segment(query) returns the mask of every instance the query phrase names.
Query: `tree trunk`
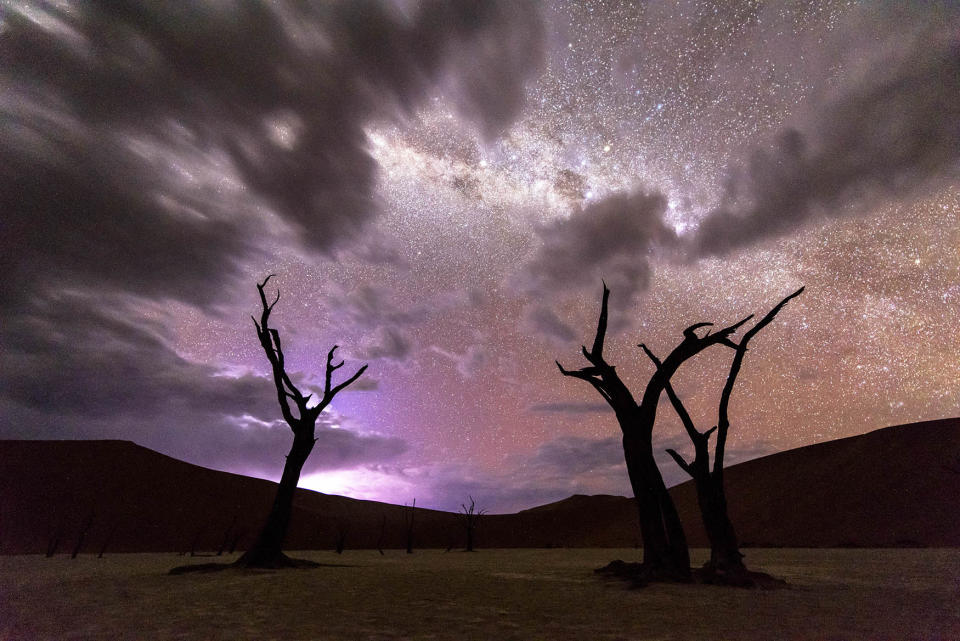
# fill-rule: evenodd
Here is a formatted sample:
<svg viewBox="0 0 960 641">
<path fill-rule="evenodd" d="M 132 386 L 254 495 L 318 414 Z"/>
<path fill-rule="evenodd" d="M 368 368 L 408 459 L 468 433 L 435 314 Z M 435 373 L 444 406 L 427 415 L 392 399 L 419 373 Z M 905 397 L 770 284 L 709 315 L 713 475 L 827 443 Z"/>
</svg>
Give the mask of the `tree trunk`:
<svg viewBox="0 0 960 641">
<path fill-rule="evenodd" d="M 711 547 L 711 555 L 709 566 L 714 572 L 727 574 L 743 572 L 745 568 L 740 551 L 735 530 L 728 516 L 726 501 L 723 488 L 710 474 L 699 476 L 695 480 L 699 505 L 703 522 Z"/>
<path fill-rule="evenodd" d="M 667 490 L 652 452 L 652 435 L 661 394 L 669 386 L 671 377 L 683 363 L 710 346 L 730 342 L 728 337 L 751 317 L 701 337 L 695 331 L 711 323 L 696 323 L 683 330 L 683 339 L 661 363 L 643 344 L 639 345 L 654 360 L 657 368 L 645 387 L 640 403 L 636 402 L 632 393 L 602 354 L 607 326 L 609 289 L 604 284 L 601 308 L 592 350 L 583 345 L 580 350 L 590 366 L 575 370 L 567 370 L 557 361 L 557 367 L 562 375 L 578 378 L 591 384 L 615 412 L 622 431 L 625 461 L 637 505 L 644 550 L 640 579 L 667 580 L 690 580 L 689 553 L 686 538 L 673 501 Z"/>
<path fill-rule="evenodd" d="M 671 497 L 667 491 L 651 451 L 643 441 L 625 436 L 623 440 L 625 460 L 638 511 L 643 547 L 643 570 L 652 578 L 688 579 L 690 575 L 689 568 L 689 553 L 683 529 Z"/>
<path fill-rule="evenodd" d="M 282 545 L 288 529 L 293 503 L 294 494 L 298 484 L 302 468 L 311 452 L 315 442 L 311 435 L 303 435 L 297 434 L 287 457 L 278 490 L 271 511 L 263 528 L 250 549 L 237 561 L 238 565 L 249 567 L 263 567 L 268 568 L 289 566 L 293 561 L 282 552 Z"/>
</svg>

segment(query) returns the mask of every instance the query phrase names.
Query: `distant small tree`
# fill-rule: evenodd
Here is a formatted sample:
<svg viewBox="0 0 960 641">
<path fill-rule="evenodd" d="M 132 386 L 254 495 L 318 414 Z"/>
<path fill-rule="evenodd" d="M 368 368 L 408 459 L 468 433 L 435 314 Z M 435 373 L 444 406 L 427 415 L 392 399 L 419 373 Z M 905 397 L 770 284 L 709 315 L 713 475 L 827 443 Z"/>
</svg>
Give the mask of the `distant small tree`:
<svg viewBox="0 0 960 641">
<path fill-rule="evenodd" d="M 960 454 L 954 456 L 953 460 L 946 463 L 942 464 L 942 468 L 947 471 L 956 474 L 960 474 Z"/>
<path fill-rule="evenodd" d="M 342 522 L 339 522 L 335 540 L 335 552 L 339 555 L 343 553 L 349 530 L 348 525 Z"/>
<path fill-rule="evenodd" d="M 726 339 L 724 344 L 734 349 L 735 353 L 720 399 L 717 425 L 703 432 L 698 430 L 670 382 L 666 383 L 666 392 L 686 431 L 694 446 L 695 458 L 689 462 L 673 449 L 665 450 L 694 481 L 702 519 L 711 547 L 711 558 L 704 568 L 704 575 L 707 580 L 733 584 L 749 585 L 768 576 L 758 573 L 747 572 L 735 530 L 729 517 L 723 479 L 725 446 L 730 425 L 728 410 L 731 395 L 751 339 L 772 321 L 782 308 L 792 299 L 805 291 L 802 287 L 785 298 L 744 334 L 740 340 Z M 645 344 L 639 345 L 658 369 L 662 367 L 662 363 Z M 710 463 L 709 438 L 716 431 L 712 470 Z"/>
<path fill-rule="evenodd" d="M 61 522 L 52 533 L 48 540 L 48 542 L 45 553 L 45 558 L 50 558 L 54 556 L 59 546 L 63 530 L 63 525 Z"/>
<path fill-rule="evenodd" d="M 94 515 L 92 511 L 82 524 L 74 547 L 71 553 L 71 559 L 75 559 L 81 550 L 94 519 Z"/>
<path fill-rule="evenodd" d="M 235 531 L 234 535 L 231 539 L 228 551 L 228 553 L 233 554 L 236 550 L 241 540 L 246 534 L 246 529 L 240 528 Z"/>
<path fill-rule="evenodd" d="M 406 506 L 403 514 L 406 533 L 406 554 L 413 554 L 414 521 L 415 515 L 415 507 L 416 499 L 414 498 L 411 506 Z"/>
<path fill-rule="evenodd" d="M 378 552 L 383 556 L 385 554 L 383 550 L 383 545 L 386 533 L 387 518 L 386 514 L 382 514 L 380 532 L 378 537 L 377 546 Z"/>
<path fill-rule="evenodd" d="M 109 546 L 112 542 L 118 528 L 119 523 L 116 520 L 111 527 L 103 541 L 98 553 L 97 558 L 102 558 Z"/>
<path fill-rule="evenodd" d="M 460 513 L 466 530 L 466 551 L 470 552 L 474 551 L 475 532 L 481 518 L 487 512 L 483 509 L 476 509 L 475 502 L 472 496 L 469 496 L 470 501 L 469 506 L 462 504 Z"/>
<path fill-rule="evenodd" d="M 195 533 L 191 541 L 188 553 L 190 557 L 198 556 L 197 555 L 196 549 L 199 543 L 202 533 L 202 528 L 198 528 Z"/>
<path fill-rule="evenodd" d="M 219 548 L 215 556 L 220 556 L 228 549 L 238 518 L 237 514 L 235 513 L 230 524 L 225 532 Z"/>
<path fill-rule="evenodd" d="M 333 373 L 345 363 L 334 363 L 334 354 L 338 346 L 334 345 L 327 354 L 324 391 L 316 406 L 308 406 L 313 394 L 303 394 L 287 373 L 279 332 L 268 325 L 270 313 L 280 298 L 279 289 L 272 303 L 268 303 L 264 288 L 273 275 L 269 275 L 262 283 L 257 284 L 262 309 L 259 320 L 253 319 L 259 341 L 270 363 L 281 414 L 293 433 L 293 443 L 286 460 L 274 503 L 266 522 L 253 544 L 236 563 L 241 566 L 270 568 L 291 567 L 305 563 L 288 558 L 282 551 L 282 545 L 287 532 L 292 511 L 293 500 L 302 469 L 316 442 L 315 429 L 317 419 L 338 393 L 357 380 L 366 371 L 367 365 L 362 366 L 344 382 L 334 385 L 332 381 Z"/>
</svg>

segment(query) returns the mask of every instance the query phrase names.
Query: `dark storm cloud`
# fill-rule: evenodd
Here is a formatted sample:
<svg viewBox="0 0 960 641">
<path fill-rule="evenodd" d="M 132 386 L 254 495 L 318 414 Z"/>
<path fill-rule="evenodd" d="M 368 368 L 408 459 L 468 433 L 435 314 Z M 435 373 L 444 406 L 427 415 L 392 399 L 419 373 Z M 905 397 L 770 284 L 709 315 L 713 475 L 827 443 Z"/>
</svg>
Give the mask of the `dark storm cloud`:
<svg viewBox="0 0 960 641">
<path fill-rule="evenodd" d="M 554 403 L 546 403 L 536 404 L 529 406 L 528 411 L 538 413 L 585 414 L 610 411 L 610 407 L 604 403 L 570 402 L 556 402 Z"/>
<path fill-rule="evenodd" d="M 162 324 L 145 321 L 127 307 L 141 302 L 117 297 L 99 306 L 82 296 L 63 295 L 30 303 L 30 312 L 14 318 L 0 330 L 5 349 L 0 366 L 1 438 L 124 438 L 192 462 L 224 467 L 232 466 L 265 473 L 278 472 L 291 438 L 289 428 L 276 418 L 279 412 L 272 380 L 254 375 L 226 376 L 212 367 L 184 360 L 168 346 Z M 335 413 L 325 413 L 318 425 L 318 442 L 311 465 L 329 468 L 390 460 L 407 449 L 403 440 L 336 427 L 341 420 Z"/>
<path fill-rule="evenodd" d="M 722 204 L 702 221 L 694 243 L 696 255 L 720 255 L 765 238 L 788 233 L 814 217 L 846 215 L 882 201 L 908 198 L 924 185 L 941 180 L 956 180 L 960 169 L 960 11 L 955 4 L 935 3 L 875 4 L 855 13 L 839 33 L 854 41 L 843 55 L 841 80 L 767 147 L 757 149 L 729 175 Z"/>
<path fill-rule="evenodd" d="M 18 278 L 4 280 L 4 297 L 15 296 L 21 279 L 59 278 L 201 303 L 207 299 L 249 253 L 277 230 L 262 213 L 271 210 L 311 248 L 325 250 L 363 226 L 377 211 L 371 196 L 376 166 L 366 149 L 365 125 L 414 111 L 430 92 L 440 89 L 489 136 L 502 131 L 519 111 L 526 81 L 541 61 L 542 28 L 534 5 L 514 2 L 425 2 L 413 5 L 365 2 L 331 3 L 236 2 L 216 3 L 114 3 L 97 1 L 75 4 L 26 3 L 5 9 L 0 44 L 4 90 L 0 103 L 0 207 L 4 209 L 3 268 Z"/>
<path fill-rule="evenodd" d="M 386 327 L 379 330 L 373 343 L 360 348 L 357 353 L 358 358 L 365 359 L 379 359 L 402 360 L 410 354 L 412 347 L 410 340 L 396 328 Z"/>
<path fill-rule="evenodd" d="M 379 389 L 380 385 L 379 381 L 370 377 L 366 372 L 363 377 L 354 382 L 348 388 L 343 391 L 343 393 L 350 392 L 362 392 L 375 391 Z"/>
<path fill-rule="evenodd" d="M 563 474 L 578 475 L 613 466 L 623 466 L 623 447 L 620 438 L 590 439 L 573 436 L 565 436 L 556 438 L 541 445 L 530 459 L 529 464 L 541 469 Z"/>
<path fill-rule="evenodd" d="M 526 82 L 539 66 L 542 29 L 535 5 L 515 2 L 330 3 L 258 2 L 94 2 L 6 4 L 0 15 L 0 267 L 5 277 L 0 284 L 0 401 L 3 436 L 129 438 L 194 462 L 277 470 L 290 440 L 287 428 L 272 421 L 278 411 L 271 381 L 254 376 L 220 377 L 214 368 L 189 362 L 170 348 L 164 302 L 173 299 L 206 309 L 227 299 L 244 268 L 296 239 L 312 251 L 335 252 L 378 212 L 371 195 L 376 177 L 364 127 L 411 116 L 428 97 L 442 92 L 489 137 L 504 130 L 519 110 Z M 346 466 L 389 459 L 406 448 L 401 440 L 327 426 L 312 458 L 323 466 Z M 410 344 L 397 330 L 410 315 L 378 317 L 374 326 L 384 326 L 379 354 L 398 358 Z M 366 261 L 400 263 L 397 249 L 376 237 L 352 252 Z"/>
<path fill-rule="evenodd" d="M 529 292 L 554 298 L 558 294 L 598 285 L 601 279 L 619 293 L 612 305 L 622 308 L 632 302 L 634 295 L 646 287 L 650 276 L 650 268 L 647 259 L 653 248 L 671 246 L 676 238 L 674 231 L 663 223 L 662 216 L 668 202 L 663 195 L 653 192 L 636 191 L 631 193 L 619 193 L 576 209 L 569 217 L 559 219 L 540 229 L 538 233 L 543 243 L 521 277 L 524 286 Z"/>
<path fill-rule="evenodd" d="M 455 511 L 468 495 L 476 498 L 478 507 L 497 513 L 511 512 L 559 500 L 574 494 L 609 494 L 630 495 L 630 486 L 623 461 L 622 447 L 619 437 L 598 439 L 564 436 L 546 442 L 529 454 L 509 456 L 506 469 L 496 472 L 463 463 L 440 464 L 406 472 L 407 477 L 428 491 L 431 496 L 427 505 Z"/>
<path fill-rule="evenodd" d="M 524 316 L 527 325 L 534 331 L 538 333 L 558 340 L 565 343 L 576 339 L 576 333 L 567 325 L 549 308 L 542 306 L 537 306 L 527 310 Z"/>
<path fill-rule="evenodd" d="M 563 499 L 575 494 L 604 494 L 633 496 L 624 461 L 620 434 L 598 439 L 573 436 L 561 436 L 545 442 L 530 453 L 508 456 L 504 470 L 496 471 L 465 462 L 447 462 L 412 468 L 389 464 L 376 466 L 377 471 L 389 477 L 397 477 L 398 484 L 412 484 L 418 488 L 418 505 L 454 511 L 471 495 L 476 499 L 478 507 L 494 513 L 508 513 Z M 667 448 L 675 449 L 686 455 L 692 448 L 686 434 L 655 434 L 653 443 L 654 455 L 666 483 L 670 487 L 689 480 L 689 476 L 681 470 L 666 452 Z M 775 448 L 763 442 L 746 446 L 728 444 L 726 456 L 728 466 L 773 452 Z"/>
<path fill-rule="evenodd" d="M 430 312 L 428 305 L 405 306 L 398 302 L 390 290 L 371 285 L 362 285 L 352 289 L 331 294 L 326 297 L 327 307 L 333 311 L 337 324 L 366 330 L 368 336 L 362 345 L 354 350 L 358 359 L 378 359 L 403 360 L 410 355 L 414 345 L 408 333 L 410 327 L 424 321 Z"/>
<path fill-rule="evenodd" d="M 458 353 L 449 351 L 436 346 L 431 346 L 431 351 L 440 355 L 454 363 L 457 371 L 462 378 L 469 379 L 479 374 L 484 365 L 488 363 L 488 355 L 486 350 L 479 345 L 471 345 L 462 353 Z"/>
<path fill-rule="evenodd" d="M 396 328 L 409 326 L 424 321 L 430 310 L 429 306 L 423 304 L 411 306 L 398 303 L 392 291 L 374 285 L 364 284 L 349 290 L 332 294 L 327 297 L 327 306 L 334 311 L 342 321 L 356 327 L 369 328 L 387 327 Z"/>
</svg>

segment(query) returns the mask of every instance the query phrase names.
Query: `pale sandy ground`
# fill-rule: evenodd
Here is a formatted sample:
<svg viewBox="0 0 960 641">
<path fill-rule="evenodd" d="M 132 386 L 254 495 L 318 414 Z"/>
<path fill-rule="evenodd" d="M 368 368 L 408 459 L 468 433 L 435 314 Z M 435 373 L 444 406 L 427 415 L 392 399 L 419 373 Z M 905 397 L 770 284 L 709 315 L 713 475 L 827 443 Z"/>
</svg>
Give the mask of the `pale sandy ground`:
<svg viewBox="0 0 960 641">
<path fill-rule="evenodd" d="M 312 552 L 298 555 L 325 563 L 354 566 L 274 572 L 165 575 L 166 570 L 189 560 L 170 554 L 84 556 L 72 561 L 64 556 L 48 559 L 38 556 L 0 557 L 0 639 L 290 639 L 360 640 L 364 639 L 515 640 L 712 639 L 929 639 L 960 640 L 960 550 L 748 550 L 748 563 L 790 581 L 788 590 L 760 591 L 692 585 L 655 585 L 636 591 L 595 577 L 591 570 L 615 558 L 638 560 L 636 550 L 481 550 L 476 553 L 421 551 L 409 556 L 395 550 L 382 557 L 376 551 Z"/>
</svg>

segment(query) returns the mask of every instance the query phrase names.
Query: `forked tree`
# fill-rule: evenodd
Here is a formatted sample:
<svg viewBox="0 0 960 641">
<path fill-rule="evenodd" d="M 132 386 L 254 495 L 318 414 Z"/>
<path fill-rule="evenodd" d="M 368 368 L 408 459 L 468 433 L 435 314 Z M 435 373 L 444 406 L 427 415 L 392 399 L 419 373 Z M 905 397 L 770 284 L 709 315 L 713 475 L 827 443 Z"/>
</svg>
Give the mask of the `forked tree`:
<svg viewBox="0 0 960 641">
<path fill-rule="evenodd" d="M 690 579 L 689 550 L 681 522 L 654 458 L 652 435 L 660 396 L 681 364 L 710 346 L 729 342 L 729 336 L 747 321 L 751 316 L 713 333 L 708 330 L 702 337 L 696 333 L 699 328 L 710 327 L 712 323 L 697 323 L 684 330 L 682 340 L 662 362 L 650 378 L 639 403 L 617 373 L 615 367 L 606 361 L 603 351 L 607 326 L 609 290 L 604 283 L 601 309 L 592 350 L 582 346 L 581 350 L 589 365 L 578 370 L 567 370 L 557 361 L 557 366 L 564 376 L 574 377 L 588 382 L 613 409 L 622 432 L 625 463 L 637 506 L 643 544 L 643 560 L 640 573 L 642 579 Z"/>
<path fill-rule="evenodd" d="M 414 498 L 410 506 L 405 506 L 403 516 L 406 538 L 406 554 L 413 554 L 414 532 L 415 510 L 416 498 Z"/>
<path fill-rule="evenodd" d="M 689 462 L 673 449 L 666 450 L 676 462 L 694 481 L 703 524 L 711 546 L 711 557 L 701 573 L 706 581 L 743 585 L 747 585 L 770 578 L 763 573 L 747 572 L 734 527 L 729 517 L 723 477 L 725 448 L 730 425 L 728 410 L 731 396 L 751 339 L 770 323 L 786 304 L 804 291 L 802 287 L 785 298 L 752 327 L 737 342 L 727 338 L 722 342 L 736 351 L 719 401 L 717 425 L 701 433 L 697 428 L 669 380 L 666 386 L 666 392 L 686 431 L 694 446 L 694 458 Z M 645 344 L 639 345 L 658 369 L 662 368 L 662 363 Z M 710 460 L 709 438 L 716 431 L 712 470 Z"/>
<path fill-rule="evenodd" d="M 475 532 L 481 518 L 486 512 L 485 510 L 476 508 L 474 499 L 471 495 L 469 506 L 462 504 L 460 513 L 466 530 L 466 547 L 465 551 L 470 552 L 474 551 Z"/>
<path fill-rule="evenodd" d="M 243 566 L 272 568 L 296 566 L 304 563 L 287 557 L 282 551 L 282 546 L 290 521 L 293 500 L 302 469 L 316 442 L 315 429 L 317 419 L 338 393 L 358 379 L 368 366 L 361 366 L 351 377 L 337 385 L 333 385 L 333 374 L 344 362 L 334 363 L 334 354 L 338 346 L 334 345 L 327 354 L 324 391 L 316 406 L 308 406 L 313 394 L 303 394 L 286 372 L 283 352 L 279 332 L 268 325 L 270 313 L 280 298 L 279 288 L 273 303 L 268 303 L 264 289 L 272 274 L 257 286 L 262 306 L 259 322 L 253 319 L 259 341 L 271 365 L 273 379 L 282 416 L 293 433 L 293 443 L 286 460 L 275 499 L 265 524 L 251 547 L 236 563 Z"/>
</svg>

